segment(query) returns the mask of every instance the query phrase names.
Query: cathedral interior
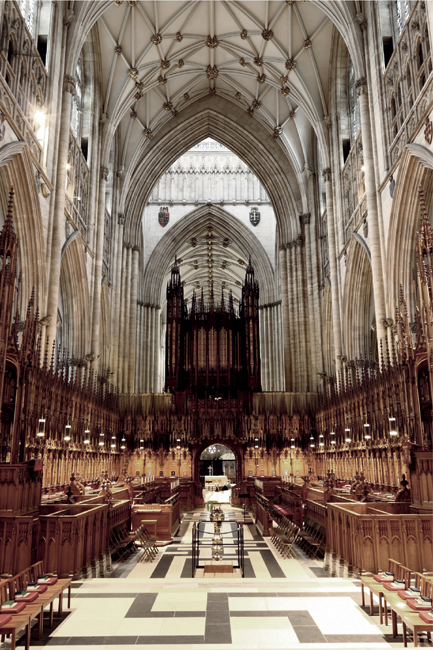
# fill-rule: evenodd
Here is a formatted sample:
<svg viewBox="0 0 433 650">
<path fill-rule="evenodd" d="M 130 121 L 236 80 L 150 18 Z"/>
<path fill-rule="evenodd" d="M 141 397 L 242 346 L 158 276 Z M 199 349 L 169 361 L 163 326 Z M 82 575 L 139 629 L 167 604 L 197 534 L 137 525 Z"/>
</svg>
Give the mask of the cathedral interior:
<svg viewBox="0 0 433 650">
<path fill-rule="evenodd" d="M 433 120 L 433 2 L 412 0 L 2 0 L 0 12 L 0 648 L 87 646 L 244 650 L 433 647 Z"/>
</svg>

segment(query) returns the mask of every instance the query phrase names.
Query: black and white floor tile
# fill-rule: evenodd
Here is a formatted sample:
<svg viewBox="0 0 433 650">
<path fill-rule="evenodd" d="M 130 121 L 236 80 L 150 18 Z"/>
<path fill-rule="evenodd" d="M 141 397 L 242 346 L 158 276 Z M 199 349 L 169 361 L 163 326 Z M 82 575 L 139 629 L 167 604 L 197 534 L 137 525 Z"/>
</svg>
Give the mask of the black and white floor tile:
<svg viewBox="0 0 433 650">
<path fill-rule="evenodd" d="M 192 577 L 191 530 L 193 522 L 203 521 L 205 539 L 213 529 L 206 509 L 187 514 L 173 544 L 163 548 L 154 563 L 140 563 L 136 554 L 115 569 L 109 578 L 89 580 L 74 585 L 72 607 L 40 641 L 32 640 L 31 647 L 48 646 L 53 650 L 69 646 L 82 650 L 90 646 L 123 650 L 134 646 L 141 650 L 220 650 L 270 650 L 298 648 L 304 650 L 348 648 L 370 649 L 403 648 L 402 636 L 392 639 L 389 627 L 379 626 L 378 617 L 370 617 L 366 608 L 361 608 L 359 583 L 355 580 L 329 578 L 322 568 L 320 561 L 312 561 L 299 553 L 296 559 L 282 559 L 269 540 L 261 537 L 254 526 L 245 526 L 245 578 L 221 575 L 217 578 Z M 226 505 L 224 509 L 226 519 L 222 529 L 226 539 L 232 539 L 233 522 L 240 518 L 240 511 Z M 224 561 L 236 560 L 234 546 L 225 548 Z M 420 640 L 420 647 L 433 647 L 425 637 Z"/>
</svg>

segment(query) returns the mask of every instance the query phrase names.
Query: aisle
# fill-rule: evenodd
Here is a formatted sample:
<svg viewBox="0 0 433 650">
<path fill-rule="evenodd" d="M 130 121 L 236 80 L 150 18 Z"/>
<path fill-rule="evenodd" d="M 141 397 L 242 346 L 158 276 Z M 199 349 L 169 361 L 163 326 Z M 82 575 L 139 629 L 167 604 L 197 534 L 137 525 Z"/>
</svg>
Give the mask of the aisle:
<svg viewBox="0 0 433 650">
<path fill-rule="evenodd" d="M 133 646 L 142 650 L 191 650 L 228 648 L 233 650 L 280 649 L 395 648 L 403 647 L 402 643 L 389 642 L 390 636 L 384 638 L 383 631 L 390 632 L 390 628 L 379 628 L 378 617 L 371 618 L 360 606 L 360 589 L 355 580 L 325 577 L 320 563 L 300 556 L 296 559 L 282 560 L 269 541 L 261 537 L 254 526 L 245 526 L 245 555 L 246 577 L 191 578 L 191 530 L 193 522 L 209 520 L 209 513 L 202 509 L 186 515 L 175 543 L 165 548 L 153 563 L 137 563 L 137 554 L 116 569 L 109 578 L 89 580 L 75 586 L 73 592 L 73 608 L 50 636 L 30 646 L 49 645 L 51 650 L 71 646 L 78 650 L 92 646 L 122 650 Z M 224 505 L 226 531 L 231 526 L 230 521 L 240 518 L 241 510 Z"/>
</svg>

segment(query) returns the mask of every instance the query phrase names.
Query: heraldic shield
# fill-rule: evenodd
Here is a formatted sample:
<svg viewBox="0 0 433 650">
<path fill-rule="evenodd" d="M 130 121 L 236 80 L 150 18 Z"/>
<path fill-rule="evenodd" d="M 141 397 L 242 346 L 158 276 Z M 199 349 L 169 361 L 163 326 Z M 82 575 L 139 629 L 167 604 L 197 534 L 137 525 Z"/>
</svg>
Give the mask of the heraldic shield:
<svg viewBox="0 0 433 650">
<path fill-rule="evenodd" d="M 251 210 L 249 215 L 250 221 L 253 226 L 257 226 L 259 224 L 260 220 L 260 213 L 257 207 L 253 207 Z"/>
<path fill-rule="evenodd" d="M 169 220 L 169 212 L 168 207 L 162 207 L 159 212 L 158 218 L 159 224 L 163 227 L 164 227 L 168 224 Z"/>
</svg>

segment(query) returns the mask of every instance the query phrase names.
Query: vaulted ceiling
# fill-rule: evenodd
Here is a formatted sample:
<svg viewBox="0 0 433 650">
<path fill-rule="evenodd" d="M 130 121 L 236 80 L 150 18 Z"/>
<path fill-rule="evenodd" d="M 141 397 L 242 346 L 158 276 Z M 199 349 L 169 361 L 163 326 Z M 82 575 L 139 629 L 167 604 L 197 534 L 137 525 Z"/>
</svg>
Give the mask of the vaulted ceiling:
<svg viewBox="0 0 433 650">
<path fill-rule="evenodd" d="M 222 96 L 245 110 L 245 120 L 259 120 L 268 130 L 270 136 L 281 138 L 295 172 L 299 173 L 314 163 L 314 132 L 322 128 L 323 121 L 328 115 L 328 79 L 333 23 L 314 3 L 288 0 L 244 2 L 235 0 L 189 0 L 185 2 L 165 1 L 130 0 L 111 4 L 97 22 L 101 52 L 102 74 L 103 115 L 112 128 L 120 128 L 121 167 L 126 170 L 144 139 L 151 138 L 165 122 L 204 95 Z"/>
</svg>

